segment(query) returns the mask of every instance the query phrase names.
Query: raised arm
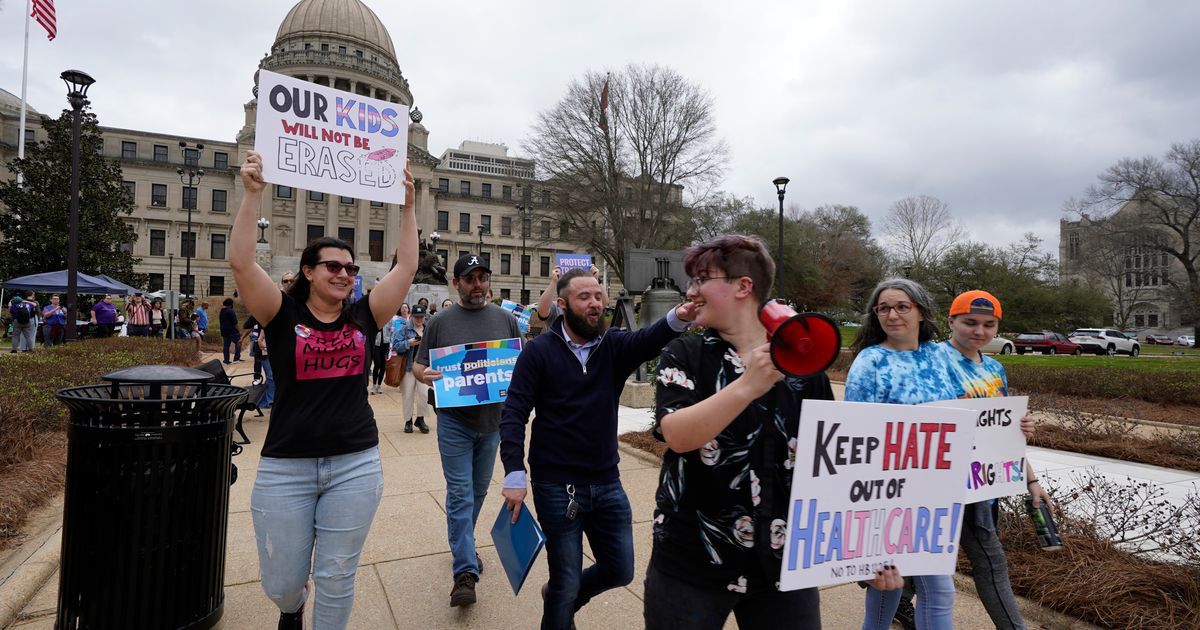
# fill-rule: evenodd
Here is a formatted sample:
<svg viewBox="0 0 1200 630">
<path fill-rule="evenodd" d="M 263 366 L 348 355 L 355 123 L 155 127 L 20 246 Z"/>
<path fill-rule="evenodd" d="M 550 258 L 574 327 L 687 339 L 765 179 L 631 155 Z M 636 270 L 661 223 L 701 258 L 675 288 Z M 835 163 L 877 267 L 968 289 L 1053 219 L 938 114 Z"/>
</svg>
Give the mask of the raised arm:
<svg viewBox="0 0 1200 630">
<path fill-rule="evenodd" d="M 549 284 L 544 290 L 539 298 L 536 307 L 536 311 L 539 319 L 545 322 L 549 315 L 551 305 L 557 297 L 557 283 L 561 273 L 561 267 L 555 266 L 551 271 Z"/>
<path fill-rule="evenodd" d="M 230 265 L 240 297 L 250 312 L 264 329 L 279 311 L 282 298 L 281 293 L 271 278 L 256 262 L 255 245 L 255 233 L 263 191 L 267 185 L 262 175 L 262 163 L 260 154 L 250 149 L 240 169 L 244 192 L 233 226 L 230 239 Z"/>
<path fill-rule="evenodd" d="M 417 269 L 418 259 L 418 232 L 415 215 L 415 187 L 411 172 L 406 163 L 404 171 L 405 203 L 402 212 L 399 238 L 396 253 L 396 264 L 375 286 L 371 293 L 370 301 L 372 313 L 378 325 L 383 326 L 397 311 L 404 300 Z"/>
</svg>

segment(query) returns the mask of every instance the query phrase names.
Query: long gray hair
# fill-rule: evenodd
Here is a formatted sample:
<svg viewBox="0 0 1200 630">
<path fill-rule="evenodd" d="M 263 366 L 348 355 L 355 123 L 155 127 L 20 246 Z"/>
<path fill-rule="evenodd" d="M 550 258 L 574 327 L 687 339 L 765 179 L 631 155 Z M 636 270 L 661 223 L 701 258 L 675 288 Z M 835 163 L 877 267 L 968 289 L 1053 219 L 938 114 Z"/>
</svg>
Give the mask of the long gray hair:
<svg viewBox="0 0 1200 630">
<path fill-rule="evenodd" d="M 918 309 L 923 318 L 919 328 L 918 342 L 930 341 L 936 335 L 937 329 L 934 319 L 935 302 L 930 293 L 917 282 L 904 278 L 890 278 L 882 281 L 875 287 L 866 305 L 866 309 L 858 335 L 850 347 L 855 356 L 865 348 L 882 343 L 888 337 L 873 309 L 876 305 L 880 295 L 885 290 L 894 289 L 903 291 Z"/>
</svg>

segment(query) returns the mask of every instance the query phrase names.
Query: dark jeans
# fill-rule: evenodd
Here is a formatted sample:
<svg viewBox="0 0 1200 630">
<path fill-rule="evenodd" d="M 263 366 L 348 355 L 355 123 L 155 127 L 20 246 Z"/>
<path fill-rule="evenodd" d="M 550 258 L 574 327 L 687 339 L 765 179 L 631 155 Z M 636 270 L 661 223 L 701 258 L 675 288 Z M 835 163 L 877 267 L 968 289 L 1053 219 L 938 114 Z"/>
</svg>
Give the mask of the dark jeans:
<svg viewBox="0 0 1200 630">
<path fill-rule="evenodd" d="M 572 627 L 573 615 L 595 596 L 607 590 L 629 584 L 634 576 L 634 559 L 631 509 L 625 491 L 618 480 L 606 484 L 569 486 L 565 484 L 538 482 L 531 484 L 539 522 L 545 533 L 549 579 L 541 625 L 542 630 L 566 629 Z M 582 571 L 583 535 L 586 535 L 596 562 Z M 570 521 L 565 515 L 569 499 L 569 488 L 573 488 L 578 510 L 576 518 Z"/>
<path fill-rule="evenodd" d="M 647 570 L 644 592 L 644 620 L 646 630 L 671 630 L 682 628 L 693 630 L 720 630 L 732 611 L 741 630 L 786 628 L 807 629 L 821 627 L 819 593 L 817 587 L 783 592 L 772 590 L 744 593 L 700 587 L 661 572 L 651 563 Z"/>
<path fill-rule="evenodd" d="M 230 362 L 230 347 L 233 346 L 234 350 L 234 360 L 241 360 L 241 351 L 240 336 L 237 332 L 231 335 L 223 335 L 223 340 L 224 344 L 223 349 L 223 358 L 226 363 Z"/>
<path fill-rule="evenodd" d="M 127 324 L 126 331 L 127 336 L 132 337 L 145 337 L 150 335 L 150 325 L 137 325 Z"/>
<path fill-rule="evenodd" d="M 99 323 L 95 325 L 96 338 L 104 338 L 111 337 L 113 333 L 113 330 L 116 324 L 109 324 Z"/>
<path fill-rule="evenodd" d="M 986 501 L 967 505 L 962 525 L 961 544 L 971 562 L 973 579 L 980 599 L 996 627 L 1001 630 L 1025 630 L 1026 626 L 1021 615 L 1011 588 L 1007 559 L 998 537 L 996 521 L 998 503 Z"/>
<path fill-rule="evenodd" d="M 386 364 L 389 348 L 387 345 L 374 345 L 372 348 L 372 365 L 371 369 L 372 377 L 372 381 L 374 385 L 381 385 L 385 376 Z"/>
</svg>

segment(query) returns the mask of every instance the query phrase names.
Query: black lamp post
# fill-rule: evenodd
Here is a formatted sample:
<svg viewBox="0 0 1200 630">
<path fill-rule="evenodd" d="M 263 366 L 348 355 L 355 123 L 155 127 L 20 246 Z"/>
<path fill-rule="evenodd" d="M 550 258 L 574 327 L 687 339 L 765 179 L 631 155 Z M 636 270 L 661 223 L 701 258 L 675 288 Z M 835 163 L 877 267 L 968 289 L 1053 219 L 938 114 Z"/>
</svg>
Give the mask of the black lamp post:
<svg viewBox="0 0 1200 630">
<path fill-rule="evenodd" d="M 515 205 L 521 223 L 520 227 L 521 233 L 521 259 L 520 263 L 521 277 L 521 299 L 523 302 L 526 290 L 526 271 L 524 258 L 526 257 L 526 240 L 528 236 L 528 214 L 532 208 L 531 198 L 532 188 L 529 186 L 521 186 L 521 202 Z"/>
<path fill-rule="evenodd" d="M 79 248 L 79 187 L 81 128 L 81 115 L 83 107 L 88 104 L 87 95 L 88 88 L 96 81 L 89 75 L 79 70 L 68 70 L 61 73 L 60 77 L 67 86 L 67 98 L 73 110 L 70 191 L 67 300 L 67 318 L 64 338 L 69 341 L 76 340 L 77 296 L 77 283 Z"/>
<path fill-rule="evenodd" d="M 197 186 L 205 173 L 203 169 L 199 168 L 200 154 L 205 145 L 198 143 L 193 147 L 189 147 L 187 142 L 181 140 L 179 144 L 182 153 L 185 167 L 177 168 L 177 173 L 180 177 L 181 183 L 186 185 L 183 201 L 187 214 L 187 232 L 189 240 L 189 246 L 182 252 L 186 259 L 185 276 L 188 280 L 188 285 L 185 292 L 181 282 L 181 291 L 190 295 L 195 293 L 195 282 L 191 275 L 190 264 L 195 252 L 197 239 L 192 230 L 192 213 L 195 209 L 198 196 Z M 188 160 L 188 150 L 195 150 L 195 160 Z M 186 193 L 189 189 L 193 192 L 190 196 Z"/>
<path fill-rule="evenodd" d="M 778 177 L 773 180 L 773 184 L 776 186 L 779 203 L 778 242 L 778 258 L 776 261 L 776 292 L 780 292 L 780 282 L 782 277 L 784 244 L 783 227 L 784 200 L 786 192 L 786 187 L 790 180 L 786 177 Z"/>
<path fill-rule="evenodd" d="M 265 238 L 265 231 L 270 225 L 269 221 L 264 217 L 260 217 L 257 222 L 257 226 L 260 231 L 260 235 L 257 241 L 258 244 L 265 244 L 268 242 Z"/>
</svg>

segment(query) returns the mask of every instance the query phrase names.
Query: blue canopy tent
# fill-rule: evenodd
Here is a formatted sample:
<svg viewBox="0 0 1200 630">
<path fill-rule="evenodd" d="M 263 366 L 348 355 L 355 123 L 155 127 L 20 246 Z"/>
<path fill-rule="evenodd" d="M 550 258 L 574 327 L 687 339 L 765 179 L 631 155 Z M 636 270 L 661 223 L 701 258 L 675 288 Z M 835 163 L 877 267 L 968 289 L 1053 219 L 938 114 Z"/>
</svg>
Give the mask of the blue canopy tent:
<svg viewBox="0 0 1200 630">
<path fill-rule="evenodd" d="M 142 290 L 122 282 L 104 274 L 96 274 L 94 277 L 122 289 L 118 292 L 126 295 L 143 292 Z"/>
<path fill-rule="evenodd" d="M 10 290 L 66 293 L 68 270 L 61 270 L 25 276 L 4 281 L 1 286 L 6 290 Z M 77 294 L 124 294 L 131 293 L 136 290 L 126 285 L 113 283 L 98 277 L 77 272 Z"/>
</svg>

